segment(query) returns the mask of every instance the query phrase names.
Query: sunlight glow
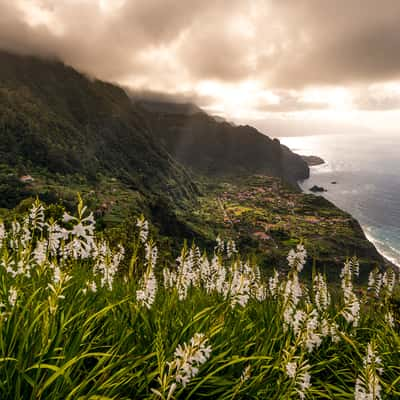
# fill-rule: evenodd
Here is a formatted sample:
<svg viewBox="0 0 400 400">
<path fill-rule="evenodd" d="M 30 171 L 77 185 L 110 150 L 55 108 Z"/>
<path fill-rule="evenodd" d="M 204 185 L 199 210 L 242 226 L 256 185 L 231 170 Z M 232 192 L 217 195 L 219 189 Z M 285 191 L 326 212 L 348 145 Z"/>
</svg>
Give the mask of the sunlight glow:
<svg viewBox="0 0 400 400">
<path fill-rule="evenodd" d="M 64 29 L 62 23 L 58 21 L 54 13 L 50 9 L 45 7 L 38 2 L 34 2 L 27 0 L 18 0 L 17 5 L 23 14 L 25 21 L 29 26 L 33 27 L 37 27 L 41 25 L 45 26 L 53 33 L 58 36 L 60 36 L 64 33 Z"/>
</svg>

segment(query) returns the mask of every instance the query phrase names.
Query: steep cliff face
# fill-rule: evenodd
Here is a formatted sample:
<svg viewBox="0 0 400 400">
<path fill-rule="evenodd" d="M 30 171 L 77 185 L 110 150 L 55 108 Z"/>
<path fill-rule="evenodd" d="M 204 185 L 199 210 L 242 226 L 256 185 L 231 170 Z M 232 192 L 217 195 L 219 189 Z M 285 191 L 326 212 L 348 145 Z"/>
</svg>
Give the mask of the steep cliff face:
<svg viewBox="0 0 400 400">
<path fill-rule="evenodd" d="M 150 133 L 148 123 L 139 110 L 135 108 L 130 99 L 122 89 L 113 85 L 89 78 L 59 62 L 44 60 L 32 57 L 24 57 L 0 52 L 0 163 L 22 170 L 39 168 L 48 173 L 65 175 L 78 174 L 94 182 L 98 173 L 121 179 L 135 189 L 149 195 L 163 193 L 173 198 L 190 196 L 193 189 L 190 178 L 182 166 L 177 163 Z"/>
<path fill-rule="evenodd" d="M 140 106 L 146 110 L 155 137 L 163 143 L 173 157 L 186 166 L 197 172 L 212 176 L 247 174 L 264 174 L 283 178 L 290 183 L 294 183 L 298 180 L 305 179 L 309 176 L 309 169 L 307 165 L 298 155 L 291 152 L 287 147 L 281 145 L 277 139 L 273 140 L 250 126 L 236 126 L 225 121 L 219 121 L 203 112 L 184 112 L 187 107 L 182 107 L 182 113 L 177 112 L 176 107 L 172 113 L 167 107 L 162 108 L 159 104 L 155 108 L 153 103 L 145 102 L 139 102 Z"/>
<path fill-rule="evenodd" d="M 236 218 L 241 240 L 248 244 L 249 251 L 256 253 L 259 245 L 253 235 L 260 231 L 260 222 L 270 225 L 275 214 L 278 226 L 271 236 L 271 253 L 277 252 L 278 245 L 291 247 L 295 229 L 292 225 L 294 208 L 305 217 L 297 226 L 302 229 L 296 237 L 299 242 L 308 235 L 322 263 L 327 266 L 335 255 L 347 249 L 346 256 L 356 254 L 380 263 L 380 256 L 364 236 L 357 222 L 347 223 L 349 216 L 339 216 L 344 234 L 329 230 L 314 238 L 316 226 L 312 221 L 319 217 L 318 228 L 330 225 L 326 218 L 336 216 L 338 210 L 313 197 L 305 203 L 301 194 L 283 186 L 280 178 L 292 184 L 309 176 L 309 169 L 305 161 L 286 147 L 249 126 L 237 126 L 208 115 L 192 105 L 134 102 L 121 88 L 101 81 L 90 79 L 62 63 L 0 52 L 0 208 L 14 208 L 26 197 L 47 194 L 50 202 L 65 200 L 65 191 L 93 193 L 91 198 L 96 210 L 100 209 L 104 224 L 124 226 L 135 221 L 131 218 L 138 210 L 146 212 L 162 236 L 172 239 L 169 244 L 188 238 L 213 247 L 215 236 L 224 230 L 232 234 L 232 225 L 226 225 L 226 216 L 214 206 L 226 193 L 228 187 L 234 187 L 232 194 L 235 203 L 243 197 L 247 211 L 243 217 Z M 32 185 L 24 183 L 20 176 L 32 173 L 37 179 Z M 204 176 L 195 184 L 188 169 Z M 282 229 L 282 217 L 287 214 L 287 232 Z M 203 214 L 197 214 L 203 204 L 210 204 Z M 287 248 L 283 247 L 285 255 L 279 254 L 280 260 L 285 264 Z M 235 188 L 233 176 L 241 182 Z M 261 181 L 252 187 L 253 179 Z M 287 207 L 282 202 L 286 195 Z M 253 233 L 248 228 L 255 224 Z M 222 182 L 219 192 L 215 189 Z M 131 208 L 135 201 L 137 208 Z"/>
<path fill-rule="evenodd" d="M 281 145 L 282 156 L 283 160 L 283 174 L 286 178 L 292 182 L 303 180 L 309 178 L 310 173 L 308 164 L 302 157 L 292 152 L 290 149 L 283 145 Z"/>
<path fill-rule="evenodd" d="M 281 177 L 292 183 L 308 176 L 308 166 L 288 149 L 249 126 L 236 126 L 209 116 L 193 105 L 180 105 L 157 103 L 135 104 L 121 88 L 101 81 L 91 79 L 59 62 L 19 56 L 0 51 L 0 157 L 2 163 L 22 170 L 27 166 L 44 169 L 50 173 L 69 174 L 79 174 L 94 181 L 99 173 L 120 178 L 142 192 L 168 193 L 173 197 L 188 197 L 193 190 L 190 178 L 180 163 L 194 171 L 212 176 L 246 174 L 264 174 Z"/>
</svg>

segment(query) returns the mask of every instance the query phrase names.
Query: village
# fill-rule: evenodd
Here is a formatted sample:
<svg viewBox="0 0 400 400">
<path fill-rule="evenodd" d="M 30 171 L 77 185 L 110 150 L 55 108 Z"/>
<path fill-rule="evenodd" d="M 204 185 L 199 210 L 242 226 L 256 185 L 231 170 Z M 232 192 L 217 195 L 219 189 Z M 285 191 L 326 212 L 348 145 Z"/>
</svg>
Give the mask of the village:
<svg viewBox="0 0 400 400">
<path fill-rule="evenodd" d="M 291 248 L 300 242 L 305 244 L 311 256 L 316 263 L 328 267 L 339 264 L 344 259 L 339 257 L 332 259 L 332 254 L 343 254 L 349 258 L 357 254 L 361 258 L 369 254 L 369 249 L 363 247 L 365 239 L 362 232 L 357 223 L 351 216 L 336 207 L 323 197 L 298 191 L 285 184 L 278 178 L 257 175 L 250 177 L 238 178 L 228 183 L 221 180 L 218 185 L 214 183 L 203 191 L 208 195 L 201 197 L 198 215 L 223 236 L 231 238 L 239 242 L 241 248 L 256 248 L 262 263 L 274 262 L 278 265 L 282 265 L 283 256 Z"/>
</svg>

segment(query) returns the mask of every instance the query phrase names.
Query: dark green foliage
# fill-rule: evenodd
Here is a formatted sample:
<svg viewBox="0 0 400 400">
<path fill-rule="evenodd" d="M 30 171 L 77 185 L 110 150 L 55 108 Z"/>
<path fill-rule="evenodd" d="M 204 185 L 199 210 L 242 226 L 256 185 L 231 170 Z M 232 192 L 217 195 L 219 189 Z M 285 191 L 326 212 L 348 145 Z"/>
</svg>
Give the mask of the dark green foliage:
<svg viewBox="0 0 400 400">
<path fill-rule="evenodd" d="M 192 195 L 194 188 L 190 178 L 182 167 L 177 164 L 150 134 L 147 122 L 134 106 L 123 90 L 110 84 L 90 79 L 59 62 L 41 60 L 29 57 L 23 57 L 0 52 L 0 158 L 2 162 L 16 169 L 23 169 L 28 172 L 39 168 L 51 174 L 79 174 L 89 182 L 95 182 L 99 173 L 120 179 L 133 189 L 138 190 L 150 196 L 162 192 L 174 199 L 188 198 Z M 12 206 L 16 203 L 11 199 L 7 206 Z"/>
<path fill-rule="evenodd" d="M 254 175 L 269 175 L 292 184 L 308 176 L 309 170 L 305 162 L 276 140 L 272 140 L 249 126 L 236 126 L 208 115 L 194 106 L 143 102 L 133 102 L 121 88 L 85 76 L 59 62 L 15 55 L 0 51 L 0 209 L 1 219 L 11 219 L 31 201 L 23 199 L 38 197 L 47 204 L 60 204 L 68 210 L 74 210 L 77 192 L 81 193 L 86 203 L 95 213 L 99 229 L 111 232 L 114 238 L 126 238 L 138 215 L 143 212 L 161 236 L 164 248 L 172 254 L 186 238 L 189 242 L 194 240 L 204 248 L 211 249 L 217 233 L 234 236 L 245 253 L 261 255 L 260 265 L 281 265 L 285 263 L 285 252 L 304 237 L 310 242 L 310 250 L 322 266 L 330 265 L 336 253 L 351 257 L 357 254 L 362 260 L 381 260 L 375 249 L 366 239 L 357 221 L 343 215 L 331 226 L 329 219 L 337 219 L 338 209 L 321 197 L 304 195 L 298 202 L 293 191 L 279 179 L 271 178 L 271 196 L 275 197 L 275 206 L 258 194 L 231 211 L 231 224 L 223 221 L 223 212 L 213 196 L 223 196 L 225 189 L 221 182 L 237 184 L 230 195 L 235 196 L 258 179 L 257 188 L 268 187 L 268 178 Z M 280 193 L 294 199 L 294 210 L 279 203 Z M 307 220 L 306 216 L 325 218 L 326 229 Z M 264 225 L 273 222 L 274 226 L 268 234 L 270 239 L 257 236 L 264 231 Z M 21 182 L 22 175 L 32 175 L 35 180 L 25 183 Z M 4 208 L 16 209 L 8 215 Z M 335 260 L 334 264 L 340 264 L 343 260 Z M 189 174 L 185 167 L 194 173 Z"/>
<path fill-rule="evenodd" d="M 198 172 L 209 175 L 266 174 L 273 176 L 282 177 L 293 184 L 298 180 L 308 178 L 310 169 L 301 157 L 293 153 L 276 139 L 271 139 L 250 126 L 237 126 L 224 121 L 219 121 L 203 112 L 196 111 L 186 112 L 184 107 L 180 114 L 175 108 L 172 112 L 167 108 L 154 107 L 154 102 L 141 102 L 140 105 L 147 109 L 154 133 L 161 140 L 171 154 L 180 162 Z"/>
<path fill-rule="evenodd" d="M 11 169 L 6 166 L 0 165 L 0 208 L 15 207 L 23 199 L 31 194 L 31 191 L 27 185 L 23 183 L 19 180 L 17 175 Z"/>
</svg>

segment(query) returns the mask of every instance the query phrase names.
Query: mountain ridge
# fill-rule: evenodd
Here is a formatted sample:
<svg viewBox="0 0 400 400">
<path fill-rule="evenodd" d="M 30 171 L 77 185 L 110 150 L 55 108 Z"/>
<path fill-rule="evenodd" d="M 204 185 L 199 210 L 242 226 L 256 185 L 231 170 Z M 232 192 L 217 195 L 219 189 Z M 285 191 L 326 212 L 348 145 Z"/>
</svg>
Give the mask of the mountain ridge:
<svg viewBox="0 0 400 400">
<path fill-rule="evenodd" d="M 135 221 L 132 216 L 144 212 L 165 239 L 169 250 L 180 240 L 188 239 L 210 247 L 218 232 L 234 233 L 229 225 L 226 230 L 225 217 L 218 207 L 225 186 L 237 181 L 232 198 L 232 221 L 239 220 L 236 214 L 244 216 L 238 228 L 250 254 L 261 254 L 259 250 L 266 248 L 271 256 L 264 265 L 271 265 L 271 260 L 286 259 L 282 255 L 288 245 L 301 241 L 301 234 L 318 241 L 314 245 L 316 256 L 321 255 L 326 262 L 336 257 L 326 249 L 335 249 L 335 238 L 324 239 L 313 236 L 313 220 L 320 218 L 329 227 L 329 219 L 341 214 L 332 205 L 321 216 L 319 206 L 302 197 L 296 187 L 297 181 L 308 177 L 309 169 L 305 162 L 276 139 L 270 138 L 250 126 L 238 126 L 215 118 L 189 105 L 170 105 L 166 108 L 160 103 L 150 110 L 145 104 L 132 100 L 123 88 L 85 76 L 72 68 L 58 62 L 0 52 L 0 188 L 2 195 L 0 201 L 0 216 L 5 214 L 1 208 L 23 210 L 25 198 L 37 196 L 51 203 L 73 204 L 76 192 L 81 192 L 105 229 L 116 229 L 110 234 L 118 238 L 128 238 L 129 229 Z M 354 233 L 356 237 L 352 249 L 370 248 L 374 264 L 381 260 L 357 229 L 343 222 L 341 241 L 345 241 Z M 251 183 L 258 176 L 272 176 L 274 180 L 267 180 L 271 197 L 247 195 L 261 189 Z M 260 234 L 261 214 L 264 228 L 275 218 L 271 241 L 262 246 L 253 238 Z M 303 229 L 295 230 L 290 225 L 297 205 Z M 20 181 L 23 175 L 32 175 L 34 180 L 28 183 Z M 244 195 L 244 205 L 237 204 L 238 196 Z M 287 197 L 283 205 L 281 194 Z M 282 189 L 273 189 L 282 184 Z"/>
<path fill-rule="evenodd" d="M 0 134 L 1 138 L 0 153 L 2 162 L 22 170 L 29 166 L 42 168 L 50 173 L 69 174 L 79 173 L 89 180 L 96 180 L 96 175 L 102 173 L 122 179 L 134 188 L 148 193 L 171 192 L 172 197 L 188 197 L 193 189 L 193 184 L 188 174 L 156 141 L 149 131 L 148 123 L 138 111 L 121 88 L 101 81 L 89 79 L 72 68 L 58 62 L 0 52 Z"/>
<path fill-rule="evenodd" d="M 298 186 L 296 181 L 309 178 L 309 169 L 306 163 L 300 157 L 285 146 L 281 145 L 278 139 L 272 139 L 249 125 L 235 125 L 225 121 L 221 121 L 201 110 L 193 113 L 193 108 L 186 104 L 176 105 L 174 112 L 169 112 L 167 106 L 163 109 L 159 106 L 160 102 L 154 102 L 146 100 L 141 101 L 133 100 L 144 108 L 153 117 L 148 119 L 152 122 L 152 128 L 156 135 L 165 146 L 172 156 L 184 165 L 199 173 L 213 176 L 245 174 L 267 174 L 282 178 L 294 186 Z M 153 110 L 155 105 L 157 106 L 157 111 Z"/>
</svg>

